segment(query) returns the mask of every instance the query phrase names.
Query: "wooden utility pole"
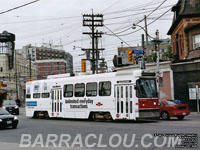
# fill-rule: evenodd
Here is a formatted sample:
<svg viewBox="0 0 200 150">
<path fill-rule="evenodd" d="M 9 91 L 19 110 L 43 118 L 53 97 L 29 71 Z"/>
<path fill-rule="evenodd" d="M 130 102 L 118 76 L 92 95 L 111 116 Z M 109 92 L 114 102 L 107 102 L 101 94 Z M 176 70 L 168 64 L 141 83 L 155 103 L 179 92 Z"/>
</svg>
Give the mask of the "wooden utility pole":
<svg viewBox="0 0 200 150">
<path fill-rule="evenodd" d="M 92 47 L 91 49 L 87 48 L 88 49 L 82 48 L 83 51 L 86 51 L 86 55 L 87 54 L 91 52 L 92 54 L 92 58 L 88 58 L 87 56 L 86 60 L 89 60 L 91 63 L 91 69 L 93 74 L 95 74 L 95 70 L 97 74 L 98 72 L 98 60 L 102 60 L 99 58 L 98 59 L 99 54 L 99 50 L 100 51 L 104 50 L 104 48 L 98 48 L 98 39 L 102 37 L 103 32 L 97 32 L 99 31 L 95 29 L 98 27 L 103 27 L 103 15 L 101 14 L 93 14 L 93 11 L 92 14 L 84 14 L 83 17 L 83 26 L 87 26 L 88 27 L 91 29 L 91 32 L 83 32 L 83 34 L 86 34 L 90 36 L 92 40 Z M 95 45 L 96 42 L 96 47 Z"/>
<path fill-rule="evenodd" d="M 145 28 L 146 42 L 146 55 L 148 56 L 149 55 L 148 46 L 148 35 L 147 22 L 147 18 L 145 14 L 144 18 L 145 24 Z"/>
</svg>

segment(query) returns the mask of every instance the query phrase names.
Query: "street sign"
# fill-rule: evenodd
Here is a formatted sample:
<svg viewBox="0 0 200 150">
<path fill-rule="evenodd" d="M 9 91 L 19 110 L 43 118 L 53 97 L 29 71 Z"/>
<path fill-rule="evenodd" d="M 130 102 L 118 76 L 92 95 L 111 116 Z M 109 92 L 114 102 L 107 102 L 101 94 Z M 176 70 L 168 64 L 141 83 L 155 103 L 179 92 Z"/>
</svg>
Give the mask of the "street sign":
<svg viewBox="0 0 200 150">
<path fill-rule="evenodd" d="M 140 54 L 144 55 L 145 54 L 144 50 L 133 50 L 133 54 Z"/>
</svg>

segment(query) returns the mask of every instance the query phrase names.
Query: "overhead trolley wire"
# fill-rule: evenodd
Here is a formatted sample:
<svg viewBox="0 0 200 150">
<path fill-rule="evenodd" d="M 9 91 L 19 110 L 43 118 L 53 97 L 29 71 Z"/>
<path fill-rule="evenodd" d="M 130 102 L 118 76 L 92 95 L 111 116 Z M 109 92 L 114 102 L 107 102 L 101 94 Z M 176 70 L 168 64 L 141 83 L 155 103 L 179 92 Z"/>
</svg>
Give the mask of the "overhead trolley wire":
<svg viewBox="0 0 200 150">
<path fill-rule="evenodd" d="M 26 6 L 37 2 L 41 0 L 37 0 L 30 2 L 16 7 L 15 7 L 2 12 L 0 12 L 0 14 L 2 14 L 15 10 Z"/>
</svg>

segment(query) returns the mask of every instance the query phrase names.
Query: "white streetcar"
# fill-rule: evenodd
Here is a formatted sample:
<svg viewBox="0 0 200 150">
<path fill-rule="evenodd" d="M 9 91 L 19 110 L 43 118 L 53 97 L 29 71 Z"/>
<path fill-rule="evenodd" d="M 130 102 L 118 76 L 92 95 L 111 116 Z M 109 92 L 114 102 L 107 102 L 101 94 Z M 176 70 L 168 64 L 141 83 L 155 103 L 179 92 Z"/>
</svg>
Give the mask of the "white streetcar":
<svg viewBox="0 0 200 150">
<path fill-rule="evenodd" d="M 147 72 L 140 70 L 135 71 L 125 71 L 101 74 L 89 75 L 75 76 L 71 77 L 66 75 L 58 75 L 50 76 L 45 80 L 39 80 L 26 83 L 26 117 L 37 117 L 42 116 L 52 118 L 57 118 L 91 119 L 104 119 L 108 120 L 112 119 L 115 120 L 119 119 L 134 120 L 141 118 L 159 118 L 159 103 L 157 93 L 156 82 L 155 77 L 155 73 Z"/>
</svg>

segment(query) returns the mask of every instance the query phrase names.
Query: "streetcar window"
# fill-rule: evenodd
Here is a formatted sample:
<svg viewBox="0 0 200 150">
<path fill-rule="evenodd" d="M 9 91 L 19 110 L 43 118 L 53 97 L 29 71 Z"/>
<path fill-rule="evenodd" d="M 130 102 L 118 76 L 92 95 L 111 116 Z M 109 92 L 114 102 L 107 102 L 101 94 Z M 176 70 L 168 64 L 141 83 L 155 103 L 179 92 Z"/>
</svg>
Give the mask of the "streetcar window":
<svg viewBox="0 0 200 150">
<path fill-rule="evenodd" d="M 117 87 L 117 97 L 119 100 L 119 87 Z"/>
<path fill-rule="evenodd" d="M 111 82 L 107 81 L 108 82 L 100 82 L 99 85 L 99 96 L 110 96 L 111 94 Z"/>
<path fill-rule="evenodd" d="M 126 100 L 128 97 L 128 86 L 126 86 Z"/>
<path fill-rule="evenodd" d="M 123 105 L 123 101 L 121 101 L 121 113 L 123 113 L 123 109 L 124 109 Z"/>
<path fill-rule="evenodd" d="M 130 101 L 130 113 L 133 113 L 133 103 L 134 102 Z"/>
<path fill-rule="evenodd" d="M 52 100 L 54 100 L 54 92 L 53 90 L 51 96 Z"/>
<path fill-rule="evenodd" d="M 59 100 L 59 90 L 57 90 L 57 100 Z"/>
<path fill-rule="evenodd" d="M 42 98 L 49 98 L 50 94 L 48 93 L 42 93 Z"/>
<path fill-rule="evenodd" d="M 33 98 L 40 98 L 40 93 L 34 93 L 33 96 Z"/>
<path fill-rule="evenodd" d="M 64 85 L 64 97 L 73 97 L 73 85 L 71 84 L 69 85 Z"/>
<path fill-rule="evenodd" d="M 78 83 L 80 84 L 75 84 L 75 97 L 84 97 L 85 95 L 85 84 L 83 83 Z"/>
<path fill-rule="evenodd" d="M 133 94 L 132 95 L 133 90 L 132 92 L 132 86 L 130 86 L 130 98 L 132 98 Z"/>
<path fill-rule="evenodd" d="M 62 90 L 60 90 L 60 100 L 62 100 Z"/>
<path fill-rule="evenodd" d="M 90 97 L 91 96 L 97 96 L 97 83 L 93 82 L 95 83 L 87 83 L 86 88 L 86 96 Z"/>
<path fill-rule="evenodd" d="M 155 79 L 140 79 L 136 81 L 136 96 L 139 98 L 152 98 L 157 97 L 157 92 L 156 83 Z"/>
<path fill-rule="evenodd" d="M 121 98 L 123 98 L 123 86 L 121 86 Z"/>
<path fill-rule="evenodd" d="M 26 94 L 26 98 L 31 98 L 31 95 L 30 94 Z"/>
</svg>

